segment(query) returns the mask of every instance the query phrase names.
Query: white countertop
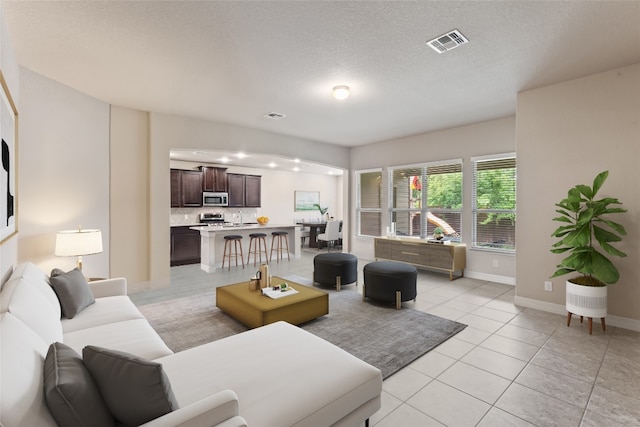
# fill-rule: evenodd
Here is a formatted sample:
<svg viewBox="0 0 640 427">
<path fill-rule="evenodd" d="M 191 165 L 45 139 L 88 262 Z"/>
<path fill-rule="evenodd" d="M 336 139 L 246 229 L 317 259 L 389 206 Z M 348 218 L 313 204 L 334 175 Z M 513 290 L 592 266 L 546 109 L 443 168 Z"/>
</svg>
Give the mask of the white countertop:
<svg viewBox="0 0 640 427">
<path fill-rule="evenodd" d="M 254 224 L 245 224 L 241 225 L 224 226 L 220 225 L 210 225 L 198 226 L 190 227 L 191 229 L 200 231 L 217 232 L 228 232 L 245 230 L 266 229 L 285 228 L 289 228 L 300 227 L 299 225 L 293 224 L 268 224 L 264 225 Z"/>
</svg>

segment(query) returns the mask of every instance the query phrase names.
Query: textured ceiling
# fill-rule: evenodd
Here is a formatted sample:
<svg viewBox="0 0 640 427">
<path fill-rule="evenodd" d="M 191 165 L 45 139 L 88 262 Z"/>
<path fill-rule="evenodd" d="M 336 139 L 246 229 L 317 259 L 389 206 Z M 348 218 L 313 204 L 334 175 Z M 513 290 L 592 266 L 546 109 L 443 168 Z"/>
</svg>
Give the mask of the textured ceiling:
<svg viewBox="0 0 640 427">
<path fill-rule="evenodd" d="M 137 109 L 202 118 L 351 147 L 515 114 L 517 92 L 640 62 L 640 1 L 591 1 L 500 1 L 444 2 L 312 1 L 139 1 L 1 1 L 19 64 L 105 102 Z M 439 56 L 425 42 L 451 29 L 459 29 L 471 42 Z M 330 96 L 332 86 L 347 83 L 352 89 L 351 97 L 339 103 Z M 272 111 L 287 115 L 277 122 L 262 117 Z"/>
</svg>

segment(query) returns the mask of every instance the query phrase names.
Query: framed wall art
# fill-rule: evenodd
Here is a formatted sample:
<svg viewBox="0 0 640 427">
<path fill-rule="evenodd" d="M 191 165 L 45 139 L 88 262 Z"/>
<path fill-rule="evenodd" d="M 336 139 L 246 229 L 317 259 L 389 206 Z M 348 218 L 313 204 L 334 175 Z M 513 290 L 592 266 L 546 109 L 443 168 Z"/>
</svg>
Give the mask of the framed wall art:
<svg viewBox="0 0 640 427">
<path fill-rule="evenodd" d="M 17 175 L 17 151 L 18 147 L 17 134 L 17 111 L 2 73 L 0 70 L 1 95 L 0 93 L 0 126 L 1 148 L 0 187 L 0 244 L 16 233 L 17 233 L 17 185 L 16 181 Z"/>
<path fill-rule="evenodd" d="M 320 203 L 320 192 L 316 191 L 295 191 L 294 203 L 295 207 L 295 211 L 310 211 L 318 209 L 314 205 Z"/>
</svg>

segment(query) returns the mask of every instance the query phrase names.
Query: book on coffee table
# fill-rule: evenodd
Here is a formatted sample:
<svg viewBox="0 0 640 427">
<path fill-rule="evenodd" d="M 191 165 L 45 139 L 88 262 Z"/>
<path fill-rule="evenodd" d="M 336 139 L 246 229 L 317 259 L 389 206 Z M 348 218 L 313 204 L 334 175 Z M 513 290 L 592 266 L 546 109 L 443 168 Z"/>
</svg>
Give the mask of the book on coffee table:
<svg viewBox="0 0 640 427">
<path fill-rule="evenodd" d="M 274 290 L 273 288 L 263 288 L 262 291 L 263 295 L 265 295 L 273 299 L 277 299 L 291 295 L 297 294 L 299 292 L 298 291 L 290 287 L 288 287 L 284 290 L 278 289 Z"/>
</svg>

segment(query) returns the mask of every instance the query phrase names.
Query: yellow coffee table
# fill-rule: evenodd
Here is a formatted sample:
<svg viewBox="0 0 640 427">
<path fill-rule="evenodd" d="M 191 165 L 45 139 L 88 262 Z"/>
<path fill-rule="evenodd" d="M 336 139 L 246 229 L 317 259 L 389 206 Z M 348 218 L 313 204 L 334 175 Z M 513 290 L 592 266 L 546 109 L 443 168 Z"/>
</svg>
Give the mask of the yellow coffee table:
<svg viewBox="0 0 640 427">
<path fill-rule="evenodd" d="M 239 283 L 216 288 L 216 306 L 231 317 L 250 328 L 254 328 L 279 321 L 284 321 L 297 325 L 329 313 L 328 293 L 277 277 L 272 277 L 272 285 L 278 285 L 286 282 L 299 293 L 276 299 L 263 295 L 260 289 L 253 291 L 249 290 L 249 282 Z"/>
</svg>

